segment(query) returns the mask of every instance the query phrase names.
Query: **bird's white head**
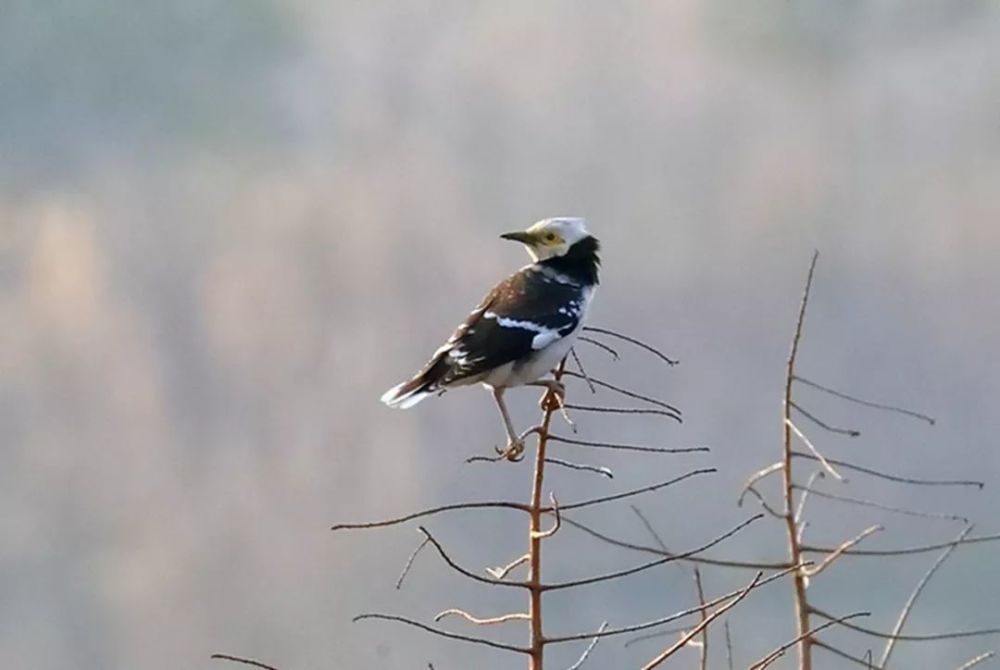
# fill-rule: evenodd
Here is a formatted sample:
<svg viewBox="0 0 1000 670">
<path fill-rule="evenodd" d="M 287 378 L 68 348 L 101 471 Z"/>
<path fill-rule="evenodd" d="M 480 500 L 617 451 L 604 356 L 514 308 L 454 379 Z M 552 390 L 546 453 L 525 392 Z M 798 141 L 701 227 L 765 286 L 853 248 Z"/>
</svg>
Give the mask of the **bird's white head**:
<svg viewBox="0 0 1000 670">
<path fill-rule="evenodd" d="M 528 252 L 535 261 L 541 261 L 551 258 L 565 255 L 574 244 L 590 236 L 583 218 L 569 217 L 556 217 L 540 220 L 525 231 L 503 234 L 501 238 L 520 242 L 526 246 Z"/>
</svg>

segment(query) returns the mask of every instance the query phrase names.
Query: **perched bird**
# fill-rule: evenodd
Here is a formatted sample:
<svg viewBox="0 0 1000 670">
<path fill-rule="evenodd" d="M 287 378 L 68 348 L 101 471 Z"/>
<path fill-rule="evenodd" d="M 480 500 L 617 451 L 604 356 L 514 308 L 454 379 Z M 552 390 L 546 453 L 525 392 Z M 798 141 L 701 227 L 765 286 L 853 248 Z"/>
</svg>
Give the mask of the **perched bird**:
<svg viewBox="0 0 1000 670">
<path fill-rule="evenodd" d="M 503 234 L 500 238 L 523 243 L 533 261 L 495 286 L 415 376 L 387 391 L 380 400 L 390 407 L 409 408 L 430 395 L 455 387 L 480 383 L 490 388 L 504 422 L 508 440 L 505 456 L 514 461 L 524 450 L 524 436 L 516 433 L 504 400 L 504 393 L 509 387 L 538 386 L 547 388 L 561 405 L 565 390 L 559 381 L 543 378 L 569 353 L 582 327 L 598 281 L 599 241 L 589 233 L 582 218 L 552 218 L 539 221 L 525 231 Z"/>
</svg>

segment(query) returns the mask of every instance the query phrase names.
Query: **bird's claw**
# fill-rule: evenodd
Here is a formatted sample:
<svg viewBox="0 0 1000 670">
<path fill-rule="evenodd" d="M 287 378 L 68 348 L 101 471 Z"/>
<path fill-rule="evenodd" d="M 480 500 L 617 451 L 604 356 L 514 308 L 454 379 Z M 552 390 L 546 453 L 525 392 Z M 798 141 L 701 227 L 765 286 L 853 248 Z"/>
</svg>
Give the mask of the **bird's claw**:
<svg viewBox="0 0 1000 670">
<path fill-rule="evenodd" d="M 561 409 L 566 393 L 566 387 L 562 382 L 556 381 L 552 381 L 547 384 L 548 388 L 547 392 L 543 395 L 539 402 L 540 408 L 544 411 L 551 412 Z"/>
<path fill-rule="evenodd" d="M 525 448 L 523 438 L 509 440 L 506 449 L 502 449 L 495 447 L 495 451 L 501 459 L 505 459 L 511 462 L 518 462 L 522 460 Z"/>
</svg>

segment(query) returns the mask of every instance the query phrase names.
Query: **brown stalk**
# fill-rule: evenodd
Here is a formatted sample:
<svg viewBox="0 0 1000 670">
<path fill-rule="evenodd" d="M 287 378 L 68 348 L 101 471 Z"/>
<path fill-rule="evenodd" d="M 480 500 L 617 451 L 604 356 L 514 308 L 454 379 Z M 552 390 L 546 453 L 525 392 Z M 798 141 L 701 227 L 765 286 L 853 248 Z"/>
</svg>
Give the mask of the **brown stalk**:
<svg viewBox="0 0 1000 670">
<path fill-rule="evenodd" d="M 542 670 L 544 658 L 544 647 L 546 643 L 543 633 L 542 600 L 543 588 L 541 580 L 541 550 L 544 537 L 541 526 L 544 473 L 549 430 L 552 418 L 560 403 L 554 395 L 550 393 L 545 395 L 544 413 L 538 436 L 531 493 L 529 536 L 529 575 L 528 580 L 530 629 L 529 670 Z M 555 381 L 561 381 L 567 364 L 564 358 L 555 372 Z"/>
<path fill-rule="evenodd" d="M 802 553 L 798 538 L 798 529 L 795 517 L 792 462 L 793 449 L 791 416 L 796 362 L 813 278 L 819 253 L 815 251 L 811 260 L 786 367 L 783 409 L 783 464 L 782 469 L 784 497 L 784 512 L 789 549 L 790 564 L 797 565 L 802 564 Z M 793 576 L 797 625 L 799 657 L 799 670 L 812 670 L 812 662 L 809 608 L 807 597 L 807 577 L 802 570 L 796 570 Z"/>
</svg>

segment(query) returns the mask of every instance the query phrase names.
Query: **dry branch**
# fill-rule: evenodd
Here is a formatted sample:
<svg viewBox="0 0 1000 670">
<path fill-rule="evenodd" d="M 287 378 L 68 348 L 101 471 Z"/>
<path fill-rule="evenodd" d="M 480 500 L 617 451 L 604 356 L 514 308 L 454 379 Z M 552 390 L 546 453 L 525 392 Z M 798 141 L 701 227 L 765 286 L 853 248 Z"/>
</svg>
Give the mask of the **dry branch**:
<svg viewBox="0 0 1000 670">
<path fill-rule="evenodd" d="M 599 634 L 591 632 L 546 638 L 549 644 L 556 644 L 590 639 L 594 637 L 611 637 L 646 630 L 664 625 L 694 614 L 699 613 L 706 607 L 713 607 L 731 599 L 738 595 L 743 589 L 739 589 L 718 597 L 707 602 L 704 607 L 700 605 L 677 612 L 668 616 L 641 623 L 605 631 Z M 763 586 L 793 573 L 793 568 L 789 568 L 775 573 L 760 581 L 759 586 Z"/>
<path fill-rule="evenodd" d="M 754 579 L 733 599 L 706 617 L 696 626 L 673 645 L 643 666 L 642 670 L 652 670 L 660 665 L 704 630 L 716 619 L 721 616 L 741 602 L 753 590 L 759 585 L 763 576 L 763 572 L 758 572 Z"/>
<path fill-rule="evenodd" d="M 974 637 L 980 637 L 996 635 L 1000 635 L 1000 628 L 993 628 L 922 635 L 895 635 L 844 622 L 842 625 L 854 631 L 873 637 L 888 640 L 915 642 L 925 642 L 960 639 Z M 810 610 L 815 614 L 827 620 L 834 620 L 838 618 L 820 609 L 814 607 Z"/>
<path fill-rule="evenodd" d="M 750 666 L 749 670 L 763 670 L 780 658 L 786 654 L 787 650 L 799 643 L 808 636 L 812 636 L 821 631 L 838 624 L 854 618 L 871 616 L 869 612 L 858 612 L 840 618 L 836 620 L 830 621 L 815 627 L 808 631 L 805 635 L 801 635 L 782 645 L 757 662 Z"/>
<path fill-rule="evenodd" d="M 831 464 L 846 469 L 894 482 L 922 486 L 940 486 L 973 487 L 983 489 L 985 485 L 983 481 L 965 480 L 940 480 L 909 478 L 879 471 L 840 460 L 826 459 Z M 803 458 L 811 460 L 819 460 L 814 455 L 801 452 L 793 451 L 792 458 Z"/>
<path fill-rule="evenodd" d="M 441 637 L 489 647 L 501 650 L 524 654 L 530 654 L 530 649 L 497 642 L 484 638 L 462 635 L 439 629 L 405 617 L 376 613 L 366 613 L 354 617 L 353 622 L 358 622 L 366 620 L 377 620 L 401 623 Z"/>
<path fill-rule="evenodd" d="M 582 331 L 604 334 L 632 344 L 653 354 L 670 366 L 676 366 L 679 361 L 670 358 L 658 349 L 636 338 L 612 330 L 590 326 L 585 326 Z"/>
<path fill-rule="evenodd" d="M 904 415 L 924 421 L 932 425 L 936 423 L 935 419 L 925 414 L 894 406 L 870 401 L 838 391 L 797 375 L 794 375 L 794 380 L 805 385 L 850 402 L 871 408 Z"/>
<path fill-rule="evenodd" d="M 918 598 L 932 577 L 953 552 L 957 545 L 952 545 L 942 552 L 919 581 L 903 607 L 892 632 L 892 639 L 888 640 L 885 647 L 879 664 L 884 668 L 887 667 L 896 642 Z M 956 539 L 960 541 L 966 537 L 974 527 L 970 525 L 963 529 Z"/>
<path fill-rule="evenodd" d="M 681 560 L 698 554 L 718 544 L 734 535 L 752 523 L 760 519 L 763 515 L 756 515 L 698 548 L 685 553 L 669 556 L 635 567 L 598 576 L 571 581 L 544 585 L 542 590 L 549 591 L 560 590 L 605 582 L 639 573 L 660 565 L 677 560 Z"/>
<path fill-rule="evenodd" d="M 245 665 L 255 667 L 264 670 L 277 670 L 277 668 L 252 659 L 238 657 L 226 654 L 213 654 L 210 658 L 214 660 L 222 660 Z"/>
<path fill-rule="evenodd" d="M 701 453 L 708 453 L 712 450 L 706 446 L 672 448 L 643 446 L 608 442 L 590 441 L 564 437 L 553 434 L 549 434 L 549 440 L 552 441 L 575 445 L 616 450 L 664 454 Z"/>
</svg>

